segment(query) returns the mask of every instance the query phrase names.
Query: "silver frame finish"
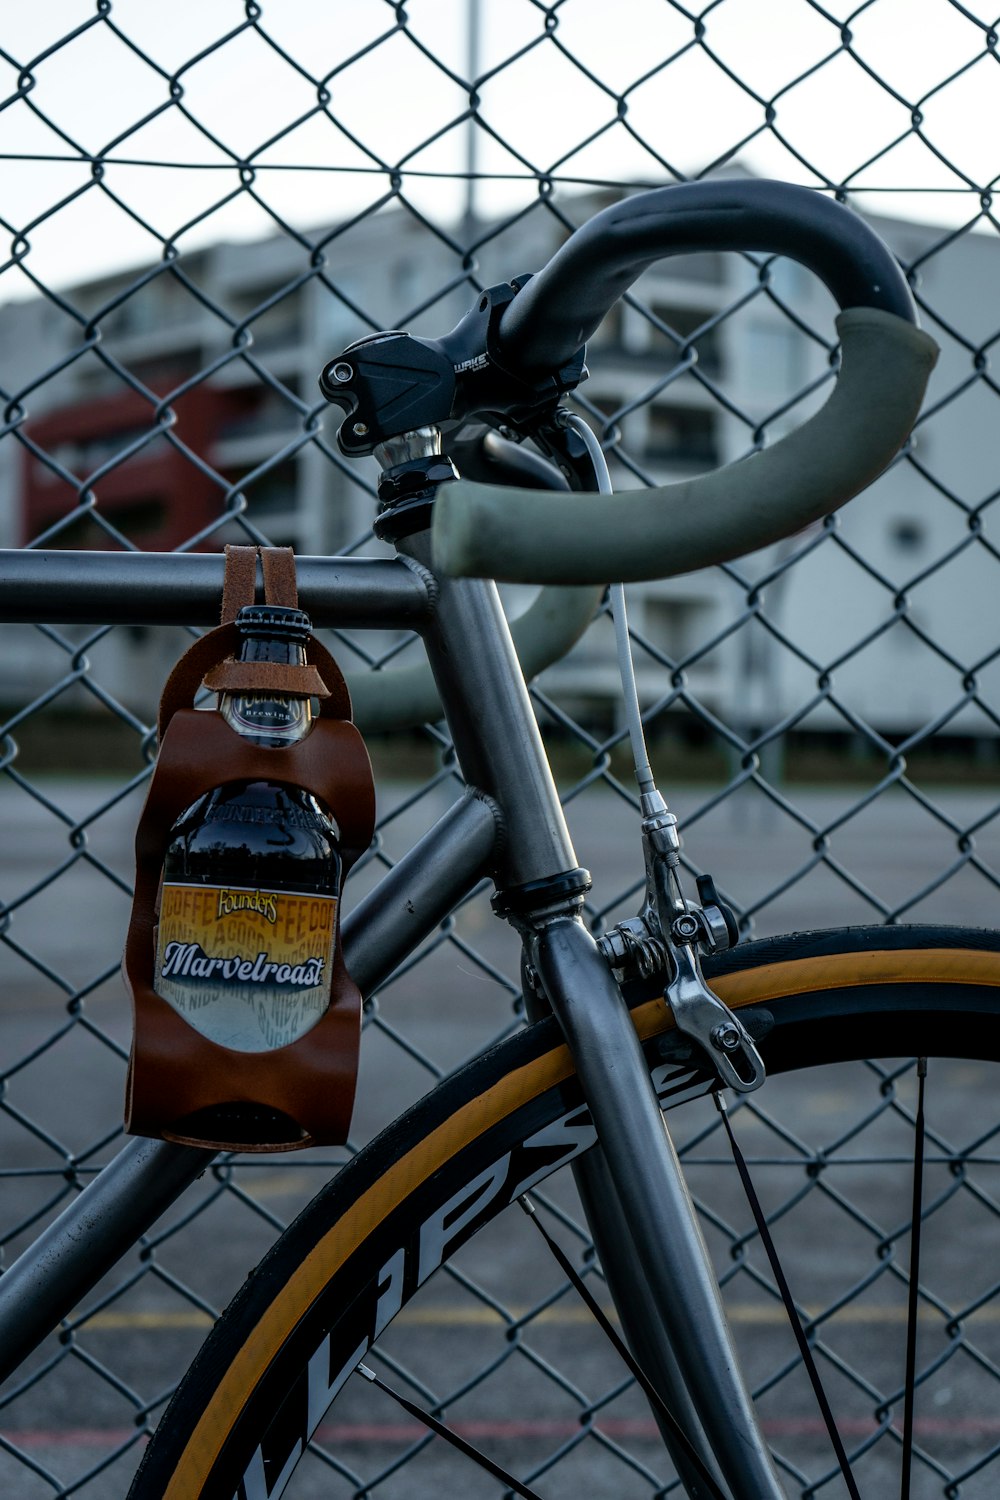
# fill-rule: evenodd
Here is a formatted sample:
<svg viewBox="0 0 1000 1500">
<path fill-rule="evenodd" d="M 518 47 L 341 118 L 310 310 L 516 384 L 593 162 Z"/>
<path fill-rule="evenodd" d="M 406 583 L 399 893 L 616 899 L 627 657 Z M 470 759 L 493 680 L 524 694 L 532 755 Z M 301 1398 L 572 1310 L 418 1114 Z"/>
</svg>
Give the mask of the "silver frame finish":
<svg viewBox="0 0 1000 1500">
<path fill-rule="evenodd" d="M 573 872 L 577 862 L 496 587 L 487 580 L 433 580 L 426 532 L 406 541 L 407 559 L 383 563 L 311 559 L 300 562 L 300 596 L 318 622 L 357 627 L 405 624 L 421 632 L 469 791 L 359 905 L 343 927 L 346 961 L 364 994 L 377 988 L 487 874 L 501 890 Z M 567 1036 L 601 1140 L 603 1158 L 582 1181 L 598 1239 L 616 1263 L 611 1278 L 626 1330 L 676 1399 L 681 1416 L 696 1419 L 691 1438 L 737 1496 L 779 1500 L 782 1492 L 736 1361 L 707 1252 L 620 991 L 577 913 L 578 897 L 515 919 L 545 999 Z M 0 1347 L 5 1371 L 13 1368 L 212 1160 L 210 1153 L 159 1142 L 132 1141 L 0 1280 Z M 49 621 L 164 623 L 205 623 L 222 588 L 220 559 L 122 553 L 90 564 L 90 554 L 27 553 L 0 557 L 0 620 Z M 683 1464 L 681 1475 L 691 1496 L 703 1491 Z M 169 583 L 174 569 L 186 581 L 178 597 Z"/>
</svg>

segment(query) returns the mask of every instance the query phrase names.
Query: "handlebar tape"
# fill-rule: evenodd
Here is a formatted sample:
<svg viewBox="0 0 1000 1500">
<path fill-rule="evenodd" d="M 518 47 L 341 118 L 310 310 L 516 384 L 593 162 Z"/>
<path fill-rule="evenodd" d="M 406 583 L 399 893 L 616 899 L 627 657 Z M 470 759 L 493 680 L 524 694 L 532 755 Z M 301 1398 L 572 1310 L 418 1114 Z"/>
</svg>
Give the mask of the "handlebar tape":
<svg viewBox="0 0 1000 1500">
<path fill-rule="evenodd" d="M 853 306 L 836 318 L 842 349 L 841 369 L 831 396 L 816 414 L 772 446 L 716 471 L 667 486 L 606 496 L 508 488 L 462 481 L 442 487 L 434 507 L 433 536 L 435 567 L 448 576 L 492 577 L 503 581 L 581 585 L 613 581 L 633 582 L 670 576 L 739 557 L 794 533 L 847 502 L 884 470 L 912 430 L 938 350 L 933 339 L 901 315 L 871 306 Z"/>
</svg>

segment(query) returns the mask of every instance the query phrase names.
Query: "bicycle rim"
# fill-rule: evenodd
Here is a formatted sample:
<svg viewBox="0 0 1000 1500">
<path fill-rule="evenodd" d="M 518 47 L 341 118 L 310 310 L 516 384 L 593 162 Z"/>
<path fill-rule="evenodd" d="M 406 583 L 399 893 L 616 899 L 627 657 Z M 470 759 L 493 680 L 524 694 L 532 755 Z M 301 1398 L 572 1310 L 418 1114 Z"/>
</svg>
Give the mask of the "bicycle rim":
<svg viewBox="0 0 1000 1500">
<path fill-rule="evenodd" d="M 676 1483 L 647 1407 L 551 1261 L 537 1260 L 534 1233 L 512 1202 L 528 1190 L 604 1301 L 599 1271 L 577 1226 L 567 1164 L 594 1141 L 568 1057 L 550 1020 L 509 1039 L 441 1086 L 381 1135 L 312 1202 L 257 1268 L 214 1330 L 168 1408 L 133 1487 L 133 1500 L 189 1500 L 200 1495 L 265 1500 L 344 1496 L 500 1495 L 504 1490 L 352 1373 L 362 1357 L 389 1383 L 439 1415 L 546 1497 L 661 1495 Z M 1000 1236 L 1000 1092 L 989 1065 L 1000 1056 L 1000 937 L 956 929 L 862 928 L 753 943 L 709 965 L 717 991 L 758 1029 L 769 1072 L 783 1074 L 735 1110 L 735 1119 L 864 1495 L 898 1493 L 909 1231 L 912 1064 L 866 1063 L 868 1056 L 923 1054 L 933 1058 L 930 1083 L 912 1496 L 993 1496 L 999 1479 L 1000 1292 L 993 1269 Z M 655 998 L 632 1009 L 653 1077 L 681 1148 L 764 1423 L 791 1495 L 843 1493 L 756 1235 L 722 1145 L 705 1080 Z"/>
</svg>

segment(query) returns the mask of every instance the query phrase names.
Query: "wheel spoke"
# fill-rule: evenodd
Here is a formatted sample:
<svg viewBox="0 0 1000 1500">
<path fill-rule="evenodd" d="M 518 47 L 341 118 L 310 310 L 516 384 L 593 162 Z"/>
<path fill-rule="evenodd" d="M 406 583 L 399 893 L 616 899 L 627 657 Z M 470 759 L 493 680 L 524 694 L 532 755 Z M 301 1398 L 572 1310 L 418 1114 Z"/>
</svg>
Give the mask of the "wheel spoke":
<svg viewBox="0 0 1000 1500">
<path fill-rule="evenodd" d="M 683 1450 L 705 1487 L 708 1500 L 726 1500 L 725 1495 L 706 1466 L 696 1448 L 654 1384 L 646 1374 L 585 1284 L 566 1254 L 544 1226 L 529 1198 L 525 1196 L 518 1201 L 543 1238 L 549 1250 L 644 1393 Z"/>
<path fill-rule="evenodd" d="M 826 1427 L 851 1500 L 860 1500 L 860 1496 L 843 1443 L 815 1362 L 814 1356 L 800 1318 L 747 1165 L 735 1135 L 724 1097 L 721 1092 L 715 1092 L 715 1101 L 723 1120 L 739 1175 L 766 1254 L 777 1283 L 802 1360 Z"/>
<path fill-rule="evenodd" d="M 542 1500 L 537 1492 L 524 1484 L 453 1429 L 418 1404 L 412 1401 L 380 1378 L 374 1370 L 362 1363 L 357 1366 L 356 1372 L 397 1403 L 400 1407 L 483 1469 L 506 1485 L 511 1491 L 527 1500 Z"/>
<path fill-rule="evenodd" d="M 917 1066 L 918 1088 L 916 1113 L 914 1123 L 915 1136 L 911 1225 L 911 1243 L 907 1319 L 907 1332 L 904 1389 L 903 1449 L 901 1477 L 901 1500 L 909 1500 L 913 1449 L 917 1327 L 919 1296 L 919 1273 L 923 1196 L 923 1176 L 925 1129 L 924 1098 L 928 1059 L 920 1057 Z"/>
</svg>

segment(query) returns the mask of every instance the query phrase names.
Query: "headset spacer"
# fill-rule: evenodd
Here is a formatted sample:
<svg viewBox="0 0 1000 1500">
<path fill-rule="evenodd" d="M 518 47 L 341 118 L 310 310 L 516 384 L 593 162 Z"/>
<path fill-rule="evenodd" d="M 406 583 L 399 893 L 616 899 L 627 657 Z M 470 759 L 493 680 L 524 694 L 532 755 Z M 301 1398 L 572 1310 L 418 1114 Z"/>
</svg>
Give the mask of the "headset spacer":
<svg viewBox="0 0 1000 1500">
<path fill-rule="evenodd" d="M 591 889 L 592 879 L 589 870 L 579 867 L 575 869 L 521 884 L 507 887 L 497 892 L 490 903 L 497 915 L 504 916 L 508 914 L 527 915 L 535 911 L 562 901 L 569 902 L 576 898 L 581 898 Z"/>
</svg>

